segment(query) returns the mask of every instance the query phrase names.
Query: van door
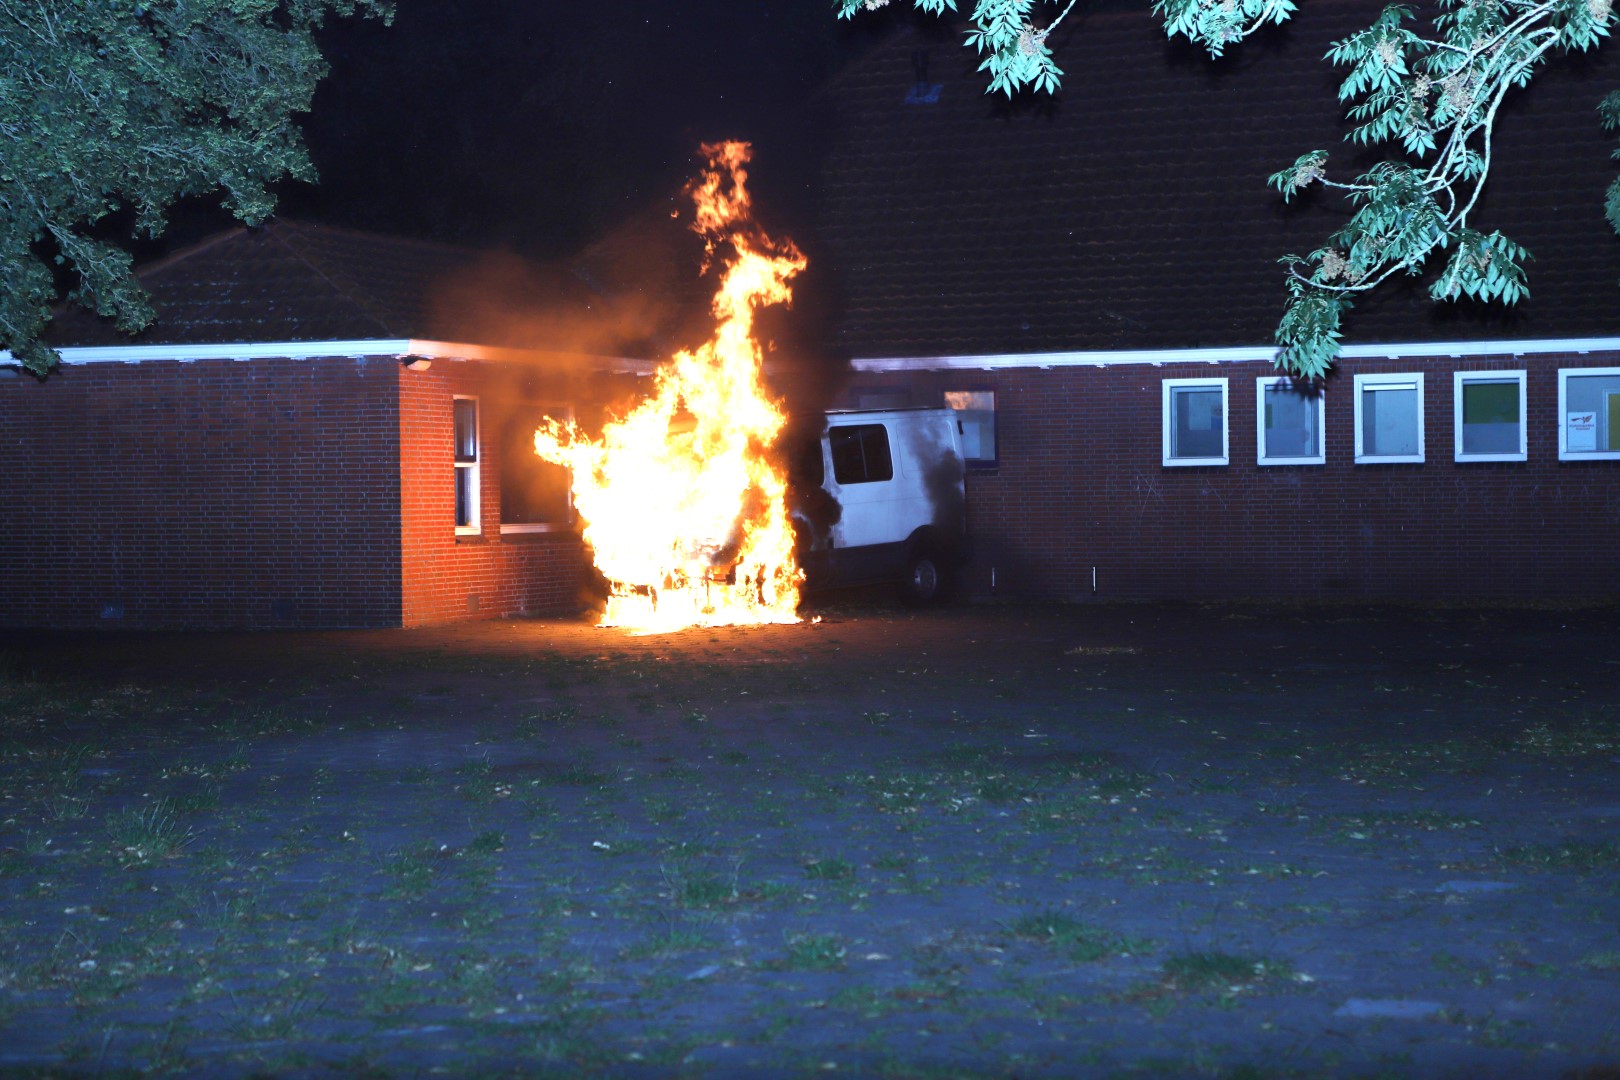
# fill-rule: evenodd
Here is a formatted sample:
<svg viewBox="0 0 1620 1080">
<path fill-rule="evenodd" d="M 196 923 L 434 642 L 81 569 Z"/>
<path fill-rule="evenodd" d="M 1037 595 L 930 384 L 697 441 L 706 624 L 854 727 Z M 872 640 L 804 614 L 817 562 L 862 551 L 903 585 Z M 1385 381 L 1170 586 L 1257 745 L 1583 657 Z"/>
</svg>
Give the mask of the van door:
<svg viewBox="0 0 1620 1080">
<path fill-rule="evenodd" d="M 898 453 L 889 426 L 881 421 L 831 426 L 826 434 L 832 474 L 826 486 L 843 510 L 833 530 L 834 548 L 841 549 L 901 543 L 910 534 L 922 492 L 908 478 L 905 457 Z"/>
</svg>

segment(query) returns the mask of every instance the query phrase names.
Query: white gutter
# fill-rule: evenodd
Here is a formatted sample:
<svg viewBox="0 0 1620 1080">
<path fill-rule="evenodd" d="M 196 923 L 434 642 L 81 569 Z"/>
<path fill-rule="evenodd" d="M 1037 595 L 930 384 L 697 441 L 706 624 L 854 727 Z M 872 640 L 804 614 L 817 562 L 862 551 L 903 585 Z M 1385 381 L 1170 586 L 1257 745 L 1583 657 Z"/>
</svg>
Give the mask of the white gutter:
<svg viewBox="0 0 1620 1080">
<path fill-rule="evenodd" d="M 1166 364 L 1274 362 L 1278 349 L 1274 346 L 1149 350 L 1119 350 L 905 358 L 858 358 L 851 362 L 856 371 L 887 372 L 938 370 L 974 370 L 1035 369 L 1142 364 L 1161 366 Z M 1339 352 L 1346 359 L 1389 358 L 1516 356 L 1556 353 L 1620 352 L 1620 337 L 1505 341 L 1463 341 L 1346 345 Z"/>
<path fill-rule="evenodd" d="M 414 339 L 354 339 L 344 340 L 222 343 L 218 344 L 154 344 L 59 348 L 62 363 L 72 365 L 106 363 L 137 364 L 150 361 L 178 361 L 184 363 L 206 360 L 309 359 L 321 357 L 373 357 L 500 361 L 533 361 L 570 355 L 546 350 L 527 350 Z M 645 374 L 654 366 L 652 362 L 620 357 L 591 357 L 599 364 L 609 370 Z M 9 351 L 0 351 L 0 364 L 16 363 Z"/>
</svg>

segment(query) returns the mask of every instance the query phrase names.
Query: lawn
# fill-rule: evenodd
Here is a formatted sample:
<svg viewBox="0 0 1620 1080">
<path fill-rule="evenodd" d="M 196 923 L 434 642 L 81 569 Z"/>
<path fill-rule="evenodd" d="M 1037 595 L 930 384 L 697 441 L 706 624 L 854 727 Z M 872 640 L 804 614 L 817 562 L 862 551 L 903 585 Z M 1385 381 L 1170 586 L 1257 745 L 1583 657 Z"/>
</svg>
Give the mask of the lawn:
<svg viewBox="0 0 1620 1080">
<path fill-rule="evenodd" d="M 573 622 L 512 620 L 433 630 L 257 635 L 8 635 L 0 651 L 0 1076 L 160 1074 L 257 1075 L 990 1076 L 1620 1076 L 1620 619 L 1616 610 L 1512 611 L 1239 606 L 966 607 L 907 614 L 859 598 L 825 605 L 814 624 L 638 638 Z"/>
</svg>

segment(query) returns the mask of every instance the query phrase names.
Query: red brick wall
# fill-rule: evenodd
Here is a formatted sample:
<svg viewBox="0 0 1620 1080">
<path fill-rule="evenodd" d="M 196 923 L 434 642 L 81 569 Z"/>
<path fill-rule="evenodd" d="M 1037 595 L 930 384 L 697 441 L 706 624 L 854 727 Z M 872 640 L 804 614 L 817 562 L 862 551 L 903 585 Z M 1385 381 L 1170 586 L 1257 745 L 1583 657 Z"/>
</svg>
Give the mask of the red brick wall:
<svg viewBox="0 0 1620 1080">
<path fill-rule="evenodd" d="M 511 392 L 508 379 L 482 363 L 437 361 L 426 371 L 401 370 L 398 377 L 399 435 L 400 547 L 402 551 L 402 621 L 406 627 L 460 619 L 519 614 L 564 614 L 580 609 L 585 557 L 576 532 L 501 534 L 499 524 L 499 455 L 490 441 L 493 395 Z M 483 443 L 480 448 L 481 528 L 479 535 L 457 535 L 454 522 L 453 396 L 460 394 L 480 397 Z"/>
<path fill-rule="evenodd" d="M 1089 598 L 1095 566 L 1098 598 L 1217 597 L 1613 599 L 1620 593 L 1620 461 L 1560 462 L 1557 456 L 1557 369 L 1620 365 L 1620 356 L 1547 356 L 1343 361 L 1328 383 L 1324 417 L 1326 465 L 1257 466 L 1255 378 L 1274 373 L 1266 363 L 1132 365 L 858 376 L 851 394 L 906 387 L 919 405 L 943 389 L 995 389 L 1000 466 L 968 475 L 970 526 L 978 552 L 967 583 L 973 593 L 998 596 Z M 1527 369 L 1528 460 L 1521 463 L 1458 463 L 1453 460 L 1453 370 Z M 1357 373 L 1424 371 L 1426 461 L 1421 464 L 1355 465 L 1352 376 Z M 1161 462 L 1161 379 L 1225 376 L 1229 381 L 1229 466 L 1165 467 Z"/>
<path fill-rule="evenodd" d="M 42 384 L 26 376 L 0 379 L 0 538 L 0 625 L 15 627 L 231 627 L 389 625 L 400 621 L 396 363 L 389 359 L 330 359 L 66 364 Z"/>
</svg>

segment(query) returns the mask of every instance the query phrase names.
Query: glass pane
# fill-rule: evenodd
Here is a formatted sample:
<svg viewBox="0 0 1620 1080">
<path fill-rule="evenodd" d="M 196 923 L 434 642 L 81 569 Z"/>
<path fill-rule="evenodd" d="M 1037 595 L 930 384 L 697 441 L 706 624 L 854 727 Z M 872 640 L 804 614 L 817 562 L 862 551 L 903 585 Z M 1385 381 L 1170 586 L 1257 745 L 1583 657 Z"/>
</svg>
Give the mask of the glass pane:
<svg viewBox="0 0 1620 1080">
<path fill-rule="evenodd" d="M 964 457 L 970 461 L 996 461 L 995 398 L 994 391 L 945 391 L 944 404 L 956 411 L 962 437 Z"/>
<path fill-rule="evenodd" d="M 1418 443 L 1418 392 L 1415 384 L 1389 384 L 1380 386 L 1364 386 L 1362 396 L 1362 449 L 1364 456 L 1375 457 L 1416 456 L 1420 451 Z"/>
<path fill-rule="evenodd" d="M 471 462 L 477 460 L 477 402 L 470 399 L 455 399 L 453 403 L 454 417 L 454 450 L 455 460 L 459 462 Z"/>
<path fill-rule="evenodd" d="M 455 526 L 466 527 L 472 524 L 473 491 L 472 486 L 473 470 L 469 468 L 455 468 Z"/>
<path fill-rule="evenodd" d="M 832 453 L 835 479 L 839 485 L 892 480 L 893 472 L 886 430 L 882 424 L 836 426 L 829 430 L 828 437 Z"/>
<path fill-rule="evenodd" d="M 1281 386 L 1266 386 L 1264 398 L 1265 442 L 1262 455 L 1267 459 L 1282 458 L 1306 458 L 1320 456 L 1320 436 L 1317 422 L 1320 399 L 1286 384 Z"/>
<path fill-rule="evenodd" d="M 1579 376 L 1571 375 L 1566 379 L 1565 400 L 1566 450 L 1571 453 L 1609 451 L 1620 451 L 1620 375 L 1597 375 Z"/>
<path fill-rule="evenodd" d="M 1462 384 L 1462 412 L 1463 418 L 1462 447 L 1465 454 L 1518 453 L 1520 449 L 1519 414 L 1520 385 L 1516 379 L 1504 380 L 1469 380 Z"/>
<path fill-rule="evenodd" d="M 534 448 L 534 431 L 545 417 L 543 412 L 527 411 L 507 425 L 501 445 L 500 496 L 500 519 L 503 524 L 567 524 L 571 522 L 570 474 L 567 468 L 540 458 Z"/>
<path fill-rule="evenodd" d="M 1218 458 L 1223 456 L 1224 430 L 1223 425 L 1222 390 L 1217 387 L 1172 387 L 1171 400 L 1172 417 L 1171 440 L 1171 458 Z"/>
</svg>

